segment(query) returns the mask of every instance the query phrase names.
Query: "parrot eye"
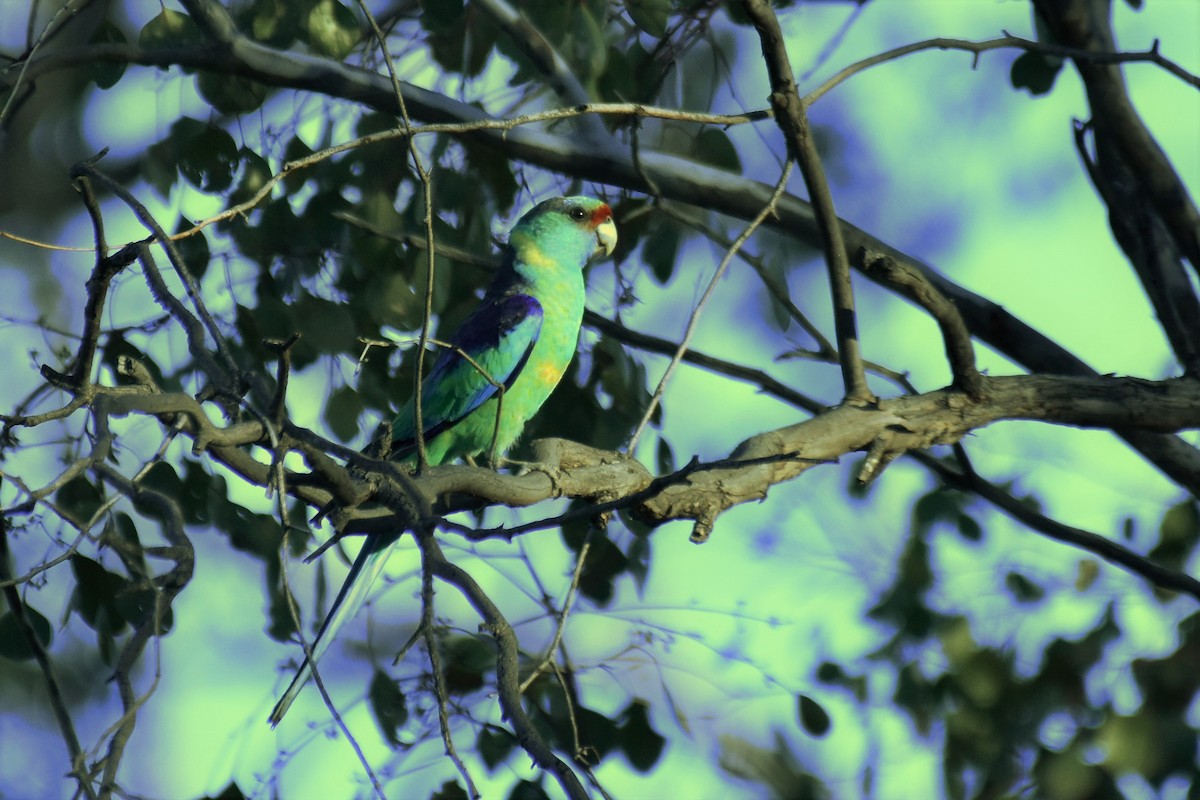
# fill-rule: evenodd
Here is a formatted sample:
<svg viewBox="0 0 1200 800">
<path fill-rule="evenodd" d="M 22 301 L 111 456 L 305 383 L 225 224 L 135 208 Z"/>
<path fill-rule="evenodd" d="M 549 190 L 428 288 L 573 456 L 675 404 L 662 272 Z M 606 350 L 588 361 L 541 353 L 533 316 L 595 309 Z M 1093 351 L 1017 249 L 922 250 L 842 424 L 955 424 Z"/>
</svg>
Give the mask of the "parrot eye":
<svg viewBox="0 0 1200 800">
<path fill-rule="evenodd" d="M 582 207 L 574 206 L 569 208 L 567 212 L 570 218 L 578 222 L 584 221 L 588 216 L 587 212 Z"/>
</svg>

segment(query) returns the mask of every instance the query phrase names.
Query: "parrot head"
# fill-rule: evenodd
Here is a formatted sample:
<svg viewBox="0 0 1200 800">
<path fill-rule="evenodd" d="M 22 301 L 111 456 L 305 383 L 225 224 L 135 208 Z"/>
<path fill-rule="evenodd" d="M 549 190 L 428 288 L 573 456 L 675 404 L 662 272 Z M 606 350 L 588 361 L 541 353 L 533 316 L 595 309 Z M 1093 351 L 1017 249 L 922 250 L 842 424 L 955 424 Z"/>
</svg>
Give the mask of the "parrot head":
<svg viewBox="0 0 1200 800">
<path fill-rule="evenodd" d="M 526 262 L 534 264 L 551 261 L 563 266 L 569 265 L 579 268 L 591 257 L 601 252 L 610 255 L 617 243 L 617 233 L 610 206 L 601 200 L 584 196 L 552 198 L 541 202 L 521 217 L 510 233 L 509 244 Z"/>
</svg>

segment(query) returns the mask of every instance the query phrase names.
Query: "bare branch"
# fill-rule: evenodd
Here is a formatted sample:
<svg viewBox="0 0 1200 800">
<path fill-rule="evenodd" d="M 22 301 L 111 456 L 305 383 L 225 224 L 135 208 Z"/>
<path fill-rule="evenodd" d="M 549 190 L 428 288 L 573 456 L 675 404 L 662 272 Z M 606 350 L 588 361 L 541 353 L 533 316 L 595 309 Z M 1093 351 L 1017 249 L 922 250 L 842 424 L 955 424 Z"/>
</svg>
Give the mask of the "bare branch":
<svg viewBox="0 0 1200 800">
<path fill-rule="evenodd" d="M 48 655 L 27 617 L 24 604 L 10 573 L 8 545 L 9 524 L 7 514 L 0 514 L 0 583 L 7 606 L 24 638 L 27 646 L 32 654 L 45 681 L 50 705 L 71 759 L 71 775 L 75 777 L 80 792 L 92 800 L 96 798 L 86 766 L 86 761 L 61 689 Z"/>
<path fill-rule="evenodd" d="M 858 405 L 870 404 L 875 399 L 867 384 L 855 316 L 854 300 L 846 248 L 831 194 L 815 144 L 810 134 L 805 107 L 799 96 L 782 32 L 775 14 L 767 0 L 743 0 L 743 6 L 758 32 L 763 55 L 771 85 L 770 103 L 775 112 L 777 123 L 784 135 L 791 158 L 798 163 L 810 197 L 821 248 L 827 267 L 832 297 L 834 322 L 845 390 L 845 402 Z"/>
<path fill-rule="evenodd" d="M 943 295 L 919 272 L 899 263 L 895 259 L 861 250 L 856 256 L 856 265 L 865 273 L 879 272 L 879 280 L 892 286 L 896 292 L 908 298 L 922 307 L 936 320 L 942 333 L 946 353 L 954 379 L 954 385 L 963 390 L 972 398 L 978 400 L 982 398 L 981 376 L 976 367 L 973 346 L 966 325 L 954 305 Z"/>
<path fill-rule="evenodd" d="M 1118 65 L 1114 62 L 1099 62 L 1087 56 L 1071 55 L 1086 89 L 1098 138 L 1109 137 L 1115 150 L 1128 167 L 1128 173 L 1163 223 L 1177 246 L 1190 262 L 1196 275 L 1200 275 L 1200 211 L 1190 197 L 1187 188 L 1133 105 Z M 1035 0 L 1035 7 L 1050 28 L 1056 40 L 1079 51 L 1092 52 L 1110 52 L 1115 50 L 1115 39 L 1110 20 L 1110 4 L 1089 2 L 1085 0 Z M 1122 214 L 1122 209 L 1113 209 L 1114 214 Z"/>
</svg>

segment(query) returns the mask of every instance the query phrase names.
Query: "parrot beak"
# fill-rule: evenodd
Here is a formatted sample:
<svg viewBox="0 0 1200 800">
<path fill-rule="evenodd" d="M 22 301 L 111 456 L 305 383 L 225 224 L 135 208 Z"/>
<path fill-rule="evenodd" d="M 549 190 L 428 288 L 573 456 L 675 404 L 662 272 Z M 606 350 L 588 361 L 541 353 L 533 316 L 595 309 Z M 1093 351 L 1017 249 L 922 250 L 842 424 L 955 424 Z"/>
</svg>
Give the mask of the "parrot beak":
<svg viewBox="0 0 1200 800">
<path fill-rule="evenodd" d="M 618 237 L 617 230 L 610 215 L 596 226 L 595 231 L 597 242 L 597 252 L 602 249 L 606 256 L 612 253 L 617 243 Z"/>
</svg>

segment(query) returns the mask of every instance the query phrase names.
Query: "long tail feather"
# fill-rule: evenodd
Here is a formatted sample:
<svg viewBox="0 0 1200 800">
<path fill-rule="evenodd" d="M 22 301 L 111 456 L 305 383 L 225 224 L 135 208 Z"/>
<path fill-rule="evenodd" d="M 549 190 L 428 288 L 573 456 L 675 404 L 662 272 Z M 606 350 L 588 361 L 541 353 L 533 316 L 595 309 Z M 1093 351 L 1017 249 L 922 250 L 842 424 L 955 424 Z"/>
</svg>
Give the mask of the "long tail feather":
<svg viewBox="0 0 1200 800">
<path fill-rule="evenodd" d="M 364 603 L 371 587 L 381 572 L 400 537 L 393 538 L 389 541 L 378 537 L 371 537 L 364 543 L 333 603 L 311 647 L 311 659 L 306 658 L 289 686 L 271 713 L 269 720 L 272 727 L 276 726 L 304 687 L 312 673 L 312 663 L 318 661 L 334 639 L 340 628 L 355 615 Z"/>
</svg>

